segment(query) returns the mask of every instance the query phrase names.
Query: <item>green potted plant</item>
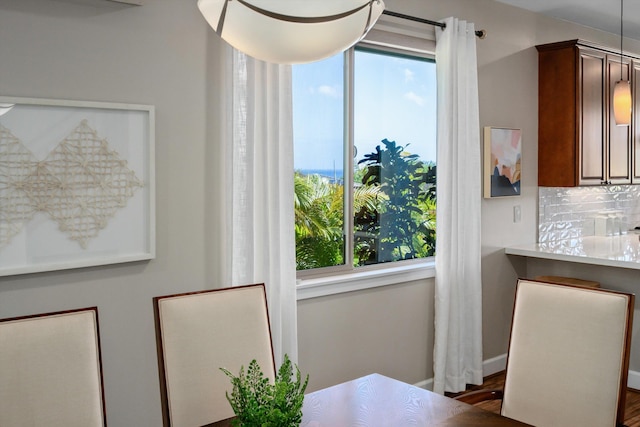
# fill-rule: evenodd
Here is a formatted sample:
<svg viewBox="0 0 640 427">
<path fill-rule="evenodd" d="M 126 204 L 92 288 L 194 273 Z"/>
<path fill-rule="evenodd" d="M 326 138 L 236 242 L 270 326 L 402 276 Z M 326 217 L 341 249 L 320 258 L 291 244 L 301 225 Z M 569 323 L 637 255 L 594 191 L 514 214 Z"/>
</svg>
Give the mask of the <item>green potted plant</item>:
<svg viewBox="0 0 640 427">
<path fill-rule="evenodd" d="M 231 394 L 227 392 L 226 396 L 236 416 L 231 425 L 238 427 L 296 427 L 300 425 L 302 418 L 302 410 L 304 395 L 309 379 L 308 374 L 303 384 L 299 368 L 290 361 L 286 354 L 284 360 L 277 373 L 273 384 L 264 375 L 260 367 L 255 359 L 251 361 L 245 374 L 244 365 L 240 369 L 239 375 L 236 376 L 225 368 L 220 368 L 230 379 L 233 386 Z M 295 366 L 295 377 L 293 371 Z"/>
</svg>

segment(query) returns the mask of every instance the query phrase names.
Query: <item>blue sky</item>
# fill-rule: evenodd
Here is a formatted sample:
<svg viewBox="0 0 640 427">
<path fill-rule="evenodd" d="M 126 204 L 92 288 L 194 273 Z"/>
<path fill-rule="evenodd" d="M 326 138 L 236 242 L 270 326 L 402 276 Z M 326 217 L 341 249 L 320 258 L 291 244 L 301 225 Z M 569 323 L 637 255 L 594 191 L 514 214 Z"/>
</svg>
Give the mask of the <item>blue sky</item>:
<svg viewBox="0 0 640 427">
<path fill-rule="evenodd" d="M 354 138 L 358 153 L 356 161 L 366 154 L 372 152 L 382 139 L 395 140 L 399 145 L 408 146 L 407 151 L 420 155 L 421 159 L 435 161 L 436 155 L 435 149 L 436 109 L 435 64 L 401 57 L 373 54 L 367 51 L 356 51 L 355 62 L 355 105 Z M 294 134 L 294 160 L 296 169 L 334 169 L 342 169 L 343 109 L 343 55 L 339 54 L 324 61 L 294 66 L 293 76 Z"/>
</svg>

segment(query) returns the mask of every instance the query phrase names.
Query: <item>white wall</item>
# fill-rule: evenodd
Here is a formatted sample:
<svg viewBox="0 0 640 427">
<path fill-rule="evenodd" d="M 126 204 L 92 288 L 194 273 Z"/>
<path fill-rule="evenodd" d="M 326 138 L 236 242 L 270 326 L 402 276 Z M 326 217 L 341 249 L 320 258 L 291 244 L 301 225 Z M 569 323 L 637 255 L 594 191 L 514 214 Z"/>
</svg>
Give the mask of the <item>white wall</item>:
<svg viewBox="0 0 640 427">
<path fill-rule="evenodd" d="M 225 248 L 221 246 L 219 189 L 223 186 L 218 155 L 225 145 L 214 125 L 224 111 L 216 110 L 215 99 L 222 83 L 218 80 L 216 54 L 219 43 L 197 10 L 195 1 L 149 0 L 139 8 L 98 0 L 0 0 L 0 91 L 2 95 L 151 104 L 156 106 L 157 228 L 157 259 L 147 262 L 0 278 L 0 318 L 95 305 L 99 307 L 108 423 L 111 427 L 156 427 L 162 425 L 152 305 L 153 296 L 224 286 L 219 280 Z M 617 46 L 616 36 L 551 20 L 488 0 L 387 0 L 388 9 L 436 20 L 452 15 L 472 21 L 489 32 L 487 39 L 478 41 L 481 125 L 520 127 L 523 131 L 523 182 L 521 198 L 483 201 L 484 359 L 502 355 L 506 350 L 513 290 L 517 274 L 513 262 L 501 253 L 504 246 L 536 241 L 537 63 L 534 44 L 580 37 Z M 433 279 L 299 302 L 300 367 L 311 376 L 314 389 L 373 371 L 416 383 L 430 378 L 433 331 Z M 522 223 L 514 224 L 511 219 L 513 204 L 522 206 Z"/>
</svg>

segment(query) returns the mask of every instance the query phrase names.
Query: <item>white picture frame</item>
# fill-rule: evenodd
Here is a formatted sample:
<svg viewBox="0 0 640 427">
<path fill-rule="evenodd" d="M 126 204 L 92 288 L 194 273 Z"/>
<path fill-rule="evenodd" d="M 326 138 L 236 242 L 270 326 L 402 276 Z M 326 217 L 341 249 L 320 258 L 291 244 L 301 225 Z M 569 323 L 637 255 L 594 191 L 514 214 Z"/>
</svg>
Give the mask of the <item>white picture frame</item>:
<svg viewBox="0 0 640 427">
<path fill-rule="evenodd" d="M 155 259 L 155 107 L 150 105 L 26 98 L 0 96 L 0 276 L 4 276 Z"/>
</svg>

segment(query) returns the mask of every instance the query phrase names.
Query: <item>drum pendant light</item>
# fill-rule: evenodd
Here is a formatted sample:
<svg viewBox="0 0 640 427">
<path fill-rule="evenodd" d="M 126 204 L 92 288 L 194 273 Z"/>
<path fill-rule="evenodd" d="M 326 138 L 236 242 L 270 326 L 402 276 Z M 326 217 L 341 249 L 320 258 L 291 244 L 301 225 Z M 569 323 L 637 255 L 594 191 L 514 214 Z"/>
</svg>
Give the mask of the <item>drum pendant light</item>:
<svg viewBox="0 0 640 427">
<path fill-rule="evenodd" d="M 620 27 L 620 80 L 616 82 L 613 93 L 613 108 L 616 125 L 621 126 L 630 126 L 632 105 L 630 81 L 622 79 L 623 59 L 623 0 L 621 0 Z"/>
<path fill-rule="evenodd" d="M 385 7 L 383 0 L 197 0 L 198 7 L 209 24 L 219 36 L 235 48 L 251 56 L 268 62 L 286 64 L 305 63 L 324 59 L 349 48 L 363 38 L 382 13 Z"/>
</svg>

